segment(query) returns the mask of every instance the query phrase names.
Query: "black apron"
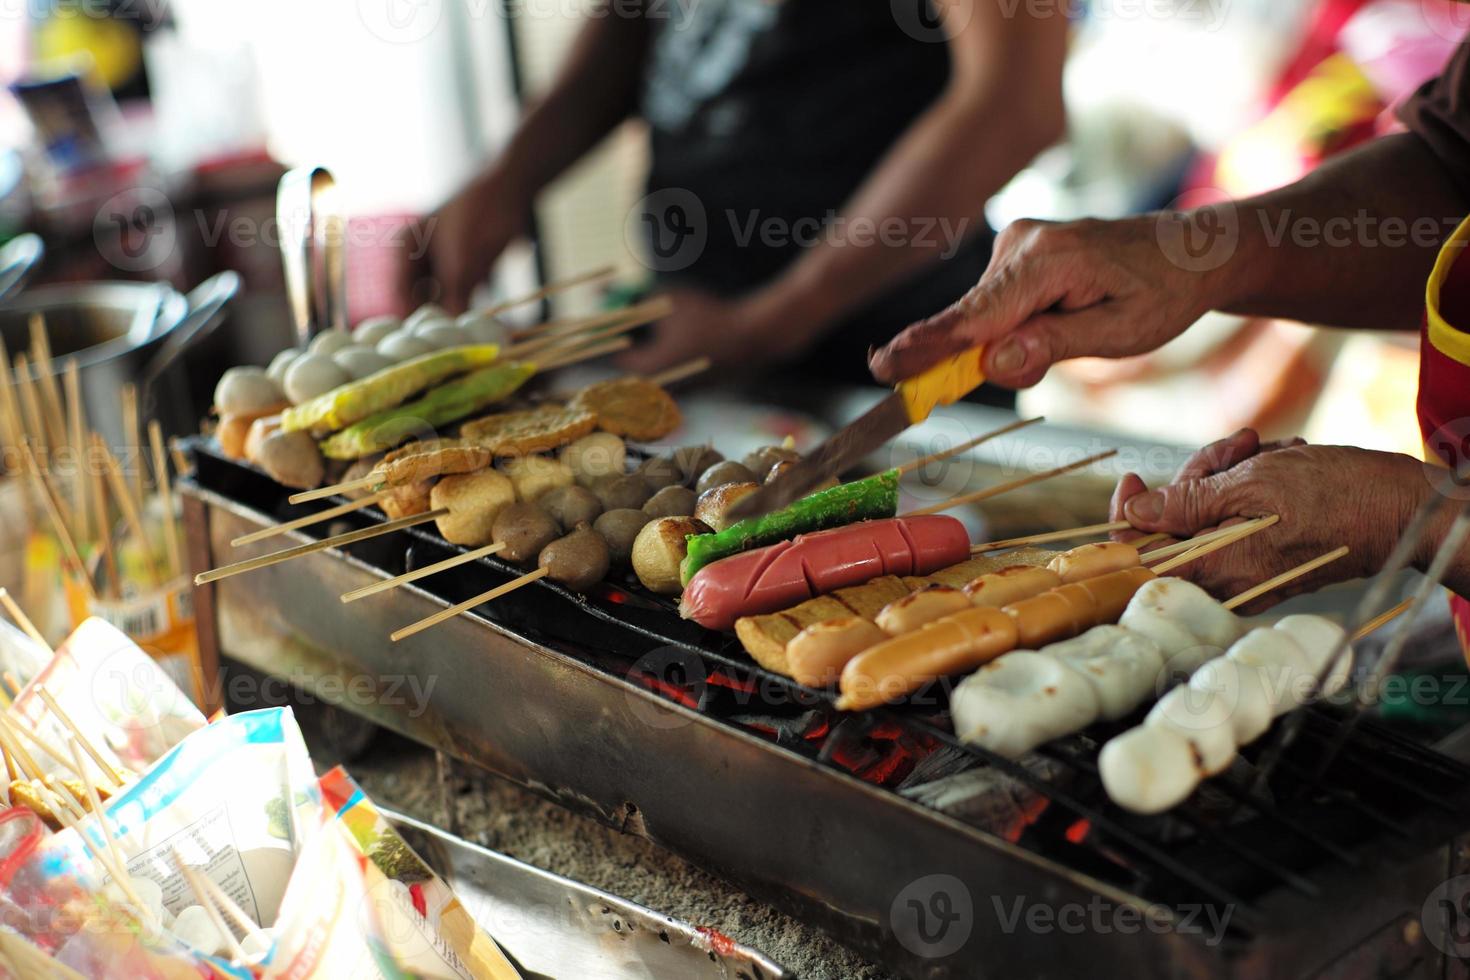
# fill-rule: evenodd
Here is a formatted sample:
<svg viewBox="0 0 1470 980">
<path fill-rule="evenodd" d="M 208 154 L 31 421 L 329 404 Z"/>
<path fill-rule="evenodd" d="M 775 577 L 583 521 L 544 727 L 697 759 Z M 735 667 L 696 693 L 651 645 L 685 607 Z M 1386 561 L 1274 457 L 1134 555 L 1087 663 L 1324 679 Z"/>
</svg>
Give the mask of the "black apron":
<svg viewBox="0 0 1470 980">
<path fill-rule="evenodd" d="M 651 131 L 651 164 L 641 232 L 660 284 L 693 287 L 731 298 L 746 294 L 773 280 L 812 243 L 846 230 L 828 224 L 912 123 L 938 98 L 950 76 L 949 51 L 926 0 L 645 0 L 654 35 L 641 106 Z M 906 325 L 941 310 L 976 283 L 988 262 L 992 233 L 980 222 L 960 247 L 829 330 L 801 368 L 834 380 L 870 381 L 865 362 L 868 346 L 885 342 Z M 926 231 L 935 241 L 948 241 L 938 224 Z"/>
</svg>

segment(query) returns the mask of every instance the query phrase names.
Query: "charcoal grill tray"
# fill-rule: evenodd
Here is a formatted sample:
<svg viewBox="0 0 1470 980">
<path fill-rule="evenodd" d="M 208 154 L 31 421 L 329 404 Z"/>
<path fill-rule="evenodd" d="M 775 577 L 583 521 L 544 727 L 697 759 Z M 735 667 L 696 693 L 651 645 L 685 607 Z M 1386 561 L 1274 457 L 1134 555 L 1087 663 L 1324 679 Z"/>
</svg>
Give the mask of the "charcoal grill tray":
<svg viewBox="0 0 1470 980">
<path fill-rule="evenodd" d="M 204 646 L 238 643 L 247 663 L 272 671 L 302 660 L 321 671 L 415 670 L 448 677 L 424 719 L 366 710 L 375 720 L 508 776 L 569 806 L 654 840 L 740 883 L 753 894 L 814 922 L 915 978 L 1039 975 L 1095 965 L 1100 940 L 1052 934 L 1042 943 L 997 926 L 997 910 L 976 908 L 975 936 L 960 954 L 920 955 L 894 939 L 889 903 L 924 874 L 953 873 L 983 902 L 991 895 L 1045 895 L 1048 901 L 1148 906 L 1149 875 L 1169 875 L 1170 855 L 1134 822 L 1052 786 L 1041 791 L 1094 824 L 1100 840 L 1152 862 L 1139 881 L 1094 876 L 1058 853 L 1013 844 L 857 779 L 801 746 L 775 745 L 724 719 L 687 708 L 626 681 L 626 660 L 648 656 L 650 643 L 689 652 L 729 671 L 801 695 L 805 704 L 830 705 L 830 694 L 802 688 L 749 662 L 730 639 L 675 618 L 670 602 L 620 586 L 586 598 L 544 581 L 394 646 L 385 632 L 522 572 L 518 567 L 489 559 L 468 574 L 446 575 L 399 589 L 393 597 L 341 607 L 335 593 L 460 552 L 428 531 L 411 530 L 409 550 L 397 534 L 215 584 L 196 593 Z M 1197 976 L 1298 976 L 1344 955 L 1370 955 L 1372 971 L 1404 958 L 1436 976 L 1438 959 L 1397 918 L 1465 861 L 1447 842 L 1462 830 L 1470 803 L 1457 770 L 1454 803 L 1406 815 L 1397 833 L 1374 845 L 1371 863 L 1394 868 L 1388 882 L 1355 860 L 1312 869 L 1313 898 L 1281 887 L 1245 907 L 1223 945 L 1208 949 L 1194 936 L 1167 934 L 1106 951 L 1119 968 Z M 217 564 L 230 536 L 286 512 L 285 491 L 256 470 L 230 462 L 196 441 L 197 475 L 184 484 L 193 569 Z M 868 716 L 899 719 L 910 730 L 953 745 L 951 733 L 902 709 Z M 1019 767 L 973 749 L 962 750 L 1026 779 Z M 281 622 L 261 623 L 262 605 L 279 607 Z M 241 635 L 222 637 L 221 608 Z M 614 723 L 634 703 L 636 724 Z M 479 666 L 493 646 L 494 672 Z"/>
</svg>

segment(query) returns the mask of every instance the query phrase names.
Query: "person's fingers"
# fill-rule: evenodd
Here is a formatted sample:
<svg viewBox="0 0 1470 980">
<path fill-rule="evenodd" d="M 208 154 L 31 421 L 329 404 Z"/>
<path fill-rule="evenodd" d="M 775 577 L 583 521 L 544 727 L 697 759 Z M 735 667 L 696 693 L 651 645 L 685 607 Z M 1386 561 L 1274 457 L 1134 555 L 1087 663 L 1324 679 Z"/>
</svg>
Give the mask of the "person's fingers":
<svg viewBox="0 0 1470 980">
<path fill-rule="evenodd" d="M 682 331 L 665 323 L 659 323 L 646 341 L 619 355 L 615 360 L 619 368 L 634 374 L 645 375 L 652 374 L 695 355 L 690 353 L 687 337 L 681 336 Z"/>
<path fill-rule="evenodd" d="M 1308 442 L 1302 437 L 1298 436 L 1289 439 L 1279 440 L 1261 444 L 1259 451 L 1263 453 L 1292 448 L 1296 448 L 1308 445 Z"/>
<path fill-rule="evenodd" d="M 1124 475 L 1113 492 L 1109 509 L 1109 521 L 1126 520 L 1124 506 L 1129 499 L 1140 494 L 1147 492 L 1147 487 L 1144 481 L 1136 474 L 1131 472 Z"/>
<path fill-rule="evenodd" d="M 1123 515 L 1135 528 L 1147 532 L 1163 532 L 1183 537 L 1193 536 L 1199 528 L 1222 523 L 1228 518 L 1239 516 L 1238 503 L 1232 490 L 1232 483 L 1219 476 L 1166 485 L 1156 490 L 1135 495 L 1124 502 Z"/>
<path fill-rule="evenodd" d="M 1262 450 L 1257 431 L 1249 428 L 1243 428 L 1202 448 L 1189 457 L 1176 475 L 1174 482 L 1197 479 L 1225 471 Z"/>
<path fill-rule="evenodd" d="M 985 359 L 987 380 L 1011 388 L 1027 388 L 1039 383 L 1051 367 L 1058 362 L 1077 357 L 1125 355 L 1133 353 L 1126 338 L 1116 336 L 1125 322 L 1115 309 L 1099 309 L 1038 314 L 1027 319 L 987 348 Z"/>
<path fill-rule="evenodd" d="M 875 378 L 887 385 L 912 377 L 946 357 L 1005 335 L 1037 311 L 1049 306 L 1058 298 L 1050 293 L 1047 270 L 1050 261 L 1043 255 L 1008 264 L 993 263 L 977 285 L 959 301 L 934 316 L 909 326 L 888 344 L 870 353 L 869 366 Z M 997 371 L 1008 375 L 1024 365 L 1024 350 L 1000 344 L 986 354 L 986 372 Z"/>
</svg>

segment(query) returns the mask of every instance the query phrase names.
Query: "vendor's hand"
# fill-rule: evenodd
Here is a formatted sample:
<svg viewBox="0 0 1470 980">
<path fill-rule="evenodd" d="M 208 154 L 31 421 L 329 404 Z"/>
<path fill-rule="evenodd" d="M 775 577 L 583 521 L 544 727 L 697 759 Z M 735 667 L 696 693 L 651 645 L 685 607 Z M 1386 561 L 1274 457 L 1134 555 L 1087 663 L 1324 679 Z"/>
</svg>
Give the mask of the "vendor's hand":
<svg viewBox="0 0 1470 980">
<path fill-rule="evenodd" d="M 1351 549 L 1347 555 L 1244 606 L 1242 612 L 1255 613 L 1295 594 L 1312 591 L 1328 583 L 1370 575 L 1380 568 L 1426 487 L 1421 465 L 1410 457 L 1347 447 L 1292 445 L 1252 453 L 1227 468 L 1217 469 L 1218 464 L 1244 452 L 1255 436 L 1239 433 L 1215 447 L 1216 461 L 1196 465 L 1180 480 L 1150 492 L 1134 476 L 1124 481 L 1114 499 L 1114 519 L 1125 519 L 1142 532 L 1162 532 L 1184 538 L 1233 521 L 1276 514 L 1280 519 L 1277 525 L 1181 567 L 1177 575 L 1193 580 L 1221 599 L 1229 598 L 1277 574 L 1345 544 Z"/>
<path fill-rule="evenodd" d="M 680 289 L 667 292 L 673 311 L 653 326 L 651 337 L 620 357 L 619 366 L 633 373 L 647 375 L 701 356 L 709 357 L 715 366 L 729 367 L 786 360 L 801 352 L 815 335 L 795 314 L 791 314 L 761 292 L 744 299 L 728 300 L 698 290 Z"/>
<path fill-rule="evenodd" d="M 529 225 L 529 202 L 492 171 L 474 179 L 428 217 L 419 220 L 400 237 L 406 260 L 399 267 L 404 280 L 397 285 L 408 306 L 432 300 L 456 315 L 467 308 L 473 290 L 487 278 L 495 262 L 508 244 L 525 233 Z"/>
<path fill-rule="evenodd" d="M 889 384 L 914 376 L 944 356 L 985 344 L 984 367 L 989 380 L 1012 388 L 1035 385 L 1055 361 L 1082 356 L 1124 357 L 1151 351 L 1172 339 L 1212 307 L 1209 275 L 1184 269 L 1170 260 L 1160 243 L 1158 215 L 1110 221 L 1089 220 L 1063 224 L 1028 220 L 1014 222 L 998 235 L 990 264 L 977 286 L 945 311 L 911 326 L 869 358 L 875 378 Z"/>
<path fill-rule="evenodd" d="M 1184 463 L 1171 481 L 1176 484 L 1199 479 L 1225 472 L 1257 454 L 1290 447 L 1305 446 L 1307 441 L 1299 437 L 1271 442 L 1262 442 L 1254 429 L 1243 428 L 1232 434 L 1195 451 Z M 1124 520 L 1123 505 L 1131 497 L 1147 491 L 1147 486 L 1139 476 L 1128 472 L 1115 488 L 1110 507 L 1110 521 Z M 1145 532 L 1134 529 L 1113 533 L 1113 540 L 1128 542 L 1144 536 Z M 1149 546 L 1159 548 L 1178 542 L 1172 535 Z M 1215 528 L 1206 528 L 1194 533 L 1201 533 Z"/>
</svg>

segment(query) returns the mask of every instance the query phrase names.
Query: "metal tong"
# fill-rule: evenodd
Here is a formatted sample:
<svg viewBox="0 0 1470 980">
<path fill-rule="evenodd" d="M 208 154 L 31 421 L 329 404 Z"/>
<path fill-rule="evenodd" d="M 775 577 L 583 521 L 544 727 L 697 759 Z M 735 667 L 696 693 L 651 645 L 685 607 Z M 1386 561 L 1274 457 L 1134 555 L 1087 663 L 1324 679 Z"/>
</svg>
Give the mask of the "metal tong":
<svg viewBox="0 0 1470 980">
<path fill-rule="evenodd" d="M 305 346 L 314 335 L 328 329 L 347 329 L 345 261 L 345 222 L 335 179 L 325 167 L 313 166 L 291 169 L 280 179 L 277 194 L 277 212 L 286 290 L 299 345 Z"/>
</svg>

